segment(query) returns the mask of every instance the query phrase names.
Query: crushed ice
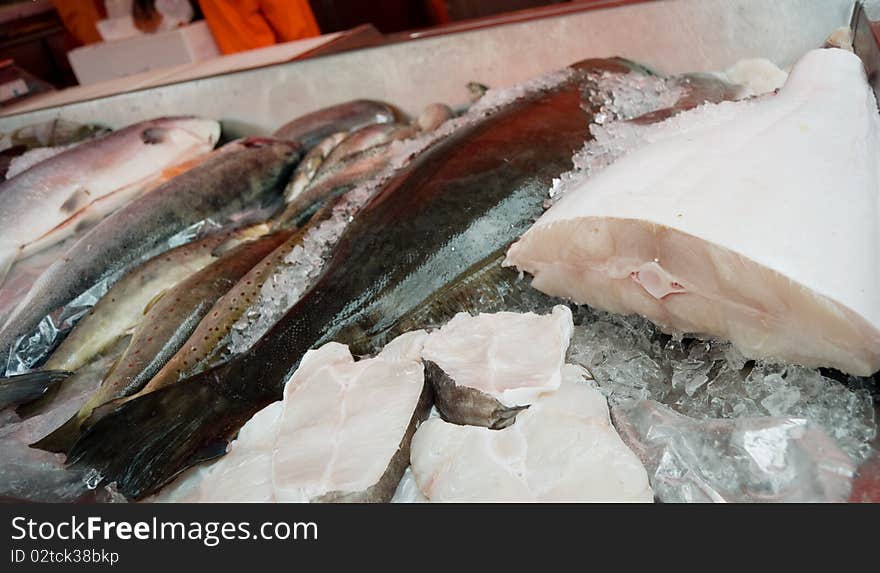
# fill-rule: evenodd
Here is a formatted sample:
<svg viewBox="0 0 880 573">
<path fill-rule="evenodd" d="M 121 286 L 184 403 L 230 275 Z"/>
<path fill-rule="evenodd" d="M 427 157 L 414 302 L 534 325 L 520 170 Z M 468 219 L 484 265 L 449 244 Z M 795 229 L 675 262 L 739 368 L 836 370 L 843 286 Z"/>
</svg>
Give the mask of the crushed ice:
<svg viewBox="0 0 880 573">
<path fill-rule="evenodd" d="M 794 365 L 763 362 L 748 362 L 730 343 L 687 339 L 667 336 L 647 320 L 636 316 L 622 317 L 580 306 L 575 318 L 577 323 L 568 352 L 568 361 L 583 366 L 590 372 L 611 405 L 650 399 L 668 405 L 677 412 L 698 420 L 769 416 L 805 419 L 822 428 L 857 464 L 865 460 L 872 454 L 871 443 L 877 433 L 870 381 L 849 377 L 842 383 L 816 370 Z"/>
</svg>

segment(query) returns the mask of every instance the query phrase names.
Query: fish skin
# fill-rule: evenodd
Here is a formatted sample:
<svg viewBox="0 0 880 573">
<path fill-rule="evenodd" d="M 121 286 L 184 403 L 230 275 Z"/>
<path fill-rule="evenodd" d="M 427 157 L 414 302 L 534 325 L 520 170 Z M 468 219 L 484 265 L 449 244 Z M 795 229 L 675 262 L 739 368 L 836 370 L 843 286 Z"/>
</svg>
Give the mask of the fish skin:
<svg viewBox="0 0 880 573">
<path fill-rule="evenodd" d="M 52 386 L 70 377 L 71 373 L 67 371 L 39 371 L 41 372 L 28 373 L 0 379 L 0 409 L 13 405 L 28 402 L 40 397 Z"/>
<path fill-rule="evenodd" d="M 422 131 L 432 131 L 437 128 L 449 119 L 455 116 L 454 111 L 446 104 L 437 102 L 426 106 L 413 123 Z"/>
<path fill-rule="evenodd" d="M 516 414 L 528 406 L 506 406 L 495 398 L 474 388 L 459 385 L 441 368 L 435 363 L 429 360 L 425 360 L 425 376 L 432 386 L 438 410 L 443 413 L 444 419 L 456 424 L 463 425 L 483 426 L 492 429 L 503 429 L 515 421 Z"/>
<path fill-rule="evenodd" d="M 305 188 L 294 199 L 290 201 L 282 213 L 273 218 L 273 227 L 282 228 L 292 225 L 297 226 L 302 224 L 325 202 L 341 195 L 373 177 L 389 164 L 394 154 L 387 144 L 361 152 L 334 163 L 329 169 L 319 171 Z"/>
<path fill-rule="evenodd" d="M 299 117 L 285 124 L 274 133 L 273 137 L 296 142 L 308 150 L 333 133 L 343 131 L 352 131 L 369 125 L 395 122 L 397 114 L 392 106 L 383 102 L 367 100 L 352 100 L 315 111 Z"/>
<path fill-rule="evenodd" d="M 79 370 L 66 380 L 53 400 L 43 401 L 40 407 L 31 409 L 26 414 L 17 416 L 9 409 L 5 410 L 0 425 L 0 459 L 4 460 L 0 468 L 0 498 L 17 501 L 40 502 L 81 502 L 112 501 L 115 497 L 107 496 L 108 488 L 89 489 L 86 484 L 88 477 L 88 472 L 65 467 L 62 456 L 28 447 L 30 443 L 39 439 L 70 417 L 77 410 L 92 391 L 97 388 L 104 376 L 128 344 L 124 337 L 104 353 Z M 115 499 L 122 498 L 116 494 Z"/>
<path fill-rule="evenodd" d="M 219 154 L 174 178 L 116 212 L 93 228 L 69 248 L 63 256 L 45 271 L 10 315 L 0 331 L 0 364 L 5 363 L 11 347 L 19 337 L 28 333 L 52 310 L 70 301 L 99 279 L 148 254 L 170 236 L 192 224 L 211 216 L 225 217 L 257 201 L 274 196 L 287 180 L 301 154 L 301 148 L 294 143 L 258 138 L 229 143 L 241 148 Z"/>
<path fill-rule="evenodd" d="M 334 148 L 326 158 L 325 163 L 326 169 L 332 169 L 336 163 L 357 153 L 398 140 L 411 138 L 418 134 L 418 127 L 393 123 L 368 126 L 351 133 L 347 138 Z"/>
<path fill-rule="evenodd" d="M 145 314 L 143 320 L 136 329 L 129 345 L 97 390 L 69 422 L 39 442 L 36 447 L 53 451 L 64 451 L 65 447 L 71 445 L 80 428 L 96 408 L 111 400 L 129 395 L 140 390 L 171 356 L 176 353 L 217 299 L 225 293 L 262 258 L 290 236 L 290 232 L 277 232 L 236 247 L 217 260 L 165 292 Z"/>
<path fill-rule="evenodd" d="M 542 203 L 553 178 L 571 168 L 573 153 L 583 145 L 590 115 L 583 109 L 578 85 L 572 83 L 561 89 L 520 99 L 483 120 L 463 128 L 421 154 L 391 180 L 366 205 L 338 243 L 319 282 L 248 352 L 195 376 L 124 404 L 91 427 L 69 453 L 68 462 L 94 467 L 108 482 L 115 481 L 124 494 L 137 498 L 155 491 L 180 471 L 203 446 L 229 437 L 254 413 L 280 397 L 283 385 L 308 349 L 332 340 L 344 342 L 364 336 L 377 337 L 469 267 L 515 240 L 542 211 Z"/>
<path fill-rule="evenodd" d="M 251 303 L 259 298 L 261 290 L 266 281 L 275 275 L 278 269 L 286 264 L 285 259 L 295 248 L 301 245 L 306 234 L 330 216 L 336 201 L 329 201 L 303 225 L 291 231 L 287 239 L 255 265 L 228 292 L 218 299 L 177 353 L 170 359 L 142 390 L 114 403 L 119 404 L 176 382 L 181 379 L 194 375 L 226 358 L 223 354 L 227 338 L 235 323 L 249 310 Z"/>
<path fill-rule="evenodd" d="M 284 264 L 284 259 L 294 248 L 302 243 L 303 237 L 310 226 L 305 226 L 290 233 L 289 238 L 253 266 L 228 292 L 218 299 L 177 353 L 162 367 L 142 390 L 126 399 L 132 399 L 176 382 L 183 377 L 194 375 L 213 363 L 222 361 L 220 356 L 221 344 L 226 338 L 236 321 L 248 310 L 250 303 L 258 297 L 260 290 L 267 280 L 272 277 L 278 267 Z"/>
<path fill-rule="evenodd" d="M 136 124 L 74 147 L 37 164 L 0 184 L 0 280 L 4 277 L 12 263 L 23 255 L 24 249 L 40 240 L 41 249 L 58 242 L 73 233 L 77 226 L 70 223 L 82 218 L 82 210 L 97 200 L 103 200 L 105 212 L 114 210 L 145 190 L 164 168 L 210 151 L 219 138 L 220 128 L 216 121 L 182 117 L 178 118 L 161 118 Z M 143 135 L 149 132 L 157 135 L 149 139 Z"/>
<path fill-rule="evenodd" d="M 284 192 L 285 201 L 289 203 L 297 197 L 303 190 L 307 188 L 327 156 L 332 152 L 332 150 L 348 137 L 348 132 L 336 132 L 325 138 L 308 152 L 300 163 Z"/>
<path fill-rule="evenodd" d="M 265 225 L 218 232 L 171 249 L 148 260 L 125 274 L 78 323 L 49 358 L 41 369 L 75 371 L 137 325 L 145 314 L 146 305 L 160 294 L 217 260 L 221 254 L 217 252 L 219 246 L 228 247 L 254 238 L 268 229 Z"/>
</svg>

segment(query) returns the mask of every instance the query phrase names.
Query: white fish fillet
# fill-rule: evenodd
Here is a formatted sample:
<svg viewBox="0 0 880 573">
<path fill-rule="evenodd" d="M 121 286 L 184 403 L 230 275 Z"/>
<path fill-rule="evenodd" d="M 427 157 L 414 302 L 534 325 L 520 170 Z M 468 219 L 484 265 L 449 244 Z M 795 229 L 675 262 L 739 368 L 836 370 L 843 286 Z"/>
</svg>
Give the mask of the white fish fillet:
<svg viewBox="0 0 880 573">
<path fill-rule="evenodd" d="M 441 328 L 428 336 L 422 357 L 435 363 L 458 385 L 478 390 L 508 407 L 525 406 L 533 403 L 542 393 L 558 389 L 561 379 L 561 372 L 573 327 L 571 310 L 563 305 L 557 305 L 550 314 L 542 316 L 531 313 L 503 312 L 474 316 L 460 312 Z"/>
<path fill-rule="evenodd" d="M 387 478 L 387 499 L 393 494 L 407 463 L 406 457 L 396 460 L 399 449 L 408 452 L 407 434 L 420 406 L 423 402 L 424 376 L 419 357 L 426 335 L 422 330 L 402 335 L 390 343 L 374 358 L 356 362 L 345 345 L 329 343 L 306 354 L 285 389 L 284 399 L 263 409 L 244 425 L 237 440 L 231 443 L 227 454 L 214 463 L 191 470 L 160 492 L 152 501 L 213 502 L 300 502 L 319 501 L 326 496 L 336 499 L 365 492 Z M 385 475 L 392 461 L 397 461 L 396 477 Z"/>
<path fill-rule="evenodd" d="M 0 184 L 0 282 L 16 259 L 59 242 L 76 231 L 78 224 L 90 218 L 103 216 L 141 193 L 168 167 L 181 163 L 211 150 L 219 138 L 220 128 L 216 121 L 182 117 L 151 120 L 133 125 L 95 140 L 77 145 L 24 171 Z"/>
<path fill-rule="evenodd" d="M 612 426 L 605 398 L 594 388 L 584 382 L 574 382 L 567 375 L 558 390 L 544 395 L 526 410 L 518 414 L 514 424 L 501 430 L 451 424 L 439 418 L 431 418 L 420 426 L 413 439 L 411 449 L 412 471 L 421 492 L 429 501 L 462 502 L 524 502 L 529 501 L 558 502 L 650 502 L 654 499 L 646 471 L 639 459 L 627 448 Z"/>
<path fill-rule="evenodd" d="M 796 65 L 779 93 L 751 100 L 704 106 L 646 130 L 646 144 L 573 188 L 509 249 L 506 263 L 533 274 L 535 288 L 616 313 L 640 313 L 667 330 L 697 333 L 731 340 L 747 357 L 771 357 L 813 366 L 831 366 L 858 375 L 870 375 L 880 367 L 880 117 L 860 59 L 841 49 L 809 51 Z"/>
</svg>

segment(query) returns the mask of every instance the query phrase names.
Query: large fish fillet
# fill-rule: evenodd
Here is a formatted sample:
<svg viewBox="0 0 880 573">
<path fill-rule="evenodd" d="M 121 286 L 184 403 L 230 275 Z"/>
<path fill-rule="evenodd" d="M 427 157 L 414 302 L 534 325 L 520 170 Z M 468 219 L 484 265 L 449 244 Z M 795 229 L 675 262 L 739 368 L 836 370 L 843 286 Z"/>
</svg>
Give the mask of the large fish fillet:
<svg viewBox="0 0 880 573">
<path fill-rule="evenodd" d="M 813 366 L 831 366 L 856 375 L 869 375 L 880 368 L 880 119 L 861 61 L 848 51 L 829 49 L 809 52 L 798 62 L 778 94 L 752 100 L 703 106 L 646 129 L 645 144 L 572 188 L 509 249 L 506 263 L 534 275 L 534 288 L 617 313 L 640 313 L 669 331 L 682 331 L 729 339 L 749 358 L 771 357 Z"/>
</svg>

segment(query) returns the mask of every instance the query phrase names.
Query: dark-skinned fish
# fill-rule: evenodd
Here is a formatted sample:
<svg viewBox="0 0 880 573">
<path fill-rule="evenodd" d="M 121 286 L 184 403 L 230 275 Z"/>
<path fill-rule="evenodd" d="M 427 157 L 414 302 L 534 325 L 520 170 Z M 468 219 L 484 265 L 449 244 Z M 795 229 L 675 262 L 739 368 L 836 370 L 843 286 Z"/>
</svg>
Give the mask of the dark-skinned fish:
<svg viewBox="0 0 880 573">
<path fill-rule="evenodd" d="M 63 256 L 45 271 L 9 316 L 0 331 L 0 364 L 4 364 L 11 348 L 21 336 L 28 335 L 48 313 L 70 301 L 100 279 L 148 255 L 172 235 L 193 224 L 210 217 L 223 219 L 255 203 L 276 198 L 301 156 L 301 147 L 289 142 L 259 138 L 252 138 L 230 143 L 233 148 L 217 155 L 174 178 L 116 212 L 93 228 L 67 250 Z"/>
<path fill-rule="evenodd" d="M 65 451 L 75 440 L 82 426 L 94 409 L 111 400 L 129 395 L 140 390 L 179 349 L 219 297 L 224 294 L 259 261 L 290 236 L 290 232 L 276 232 L 235 247 L 217 260 L 158 296 L 156 301 L 144 312 L 144 318 L 134 332 L 130 344 L 98 389 L 75 415 L 57 430 L 34 446 L 51 451 Z"/>
</svg>

